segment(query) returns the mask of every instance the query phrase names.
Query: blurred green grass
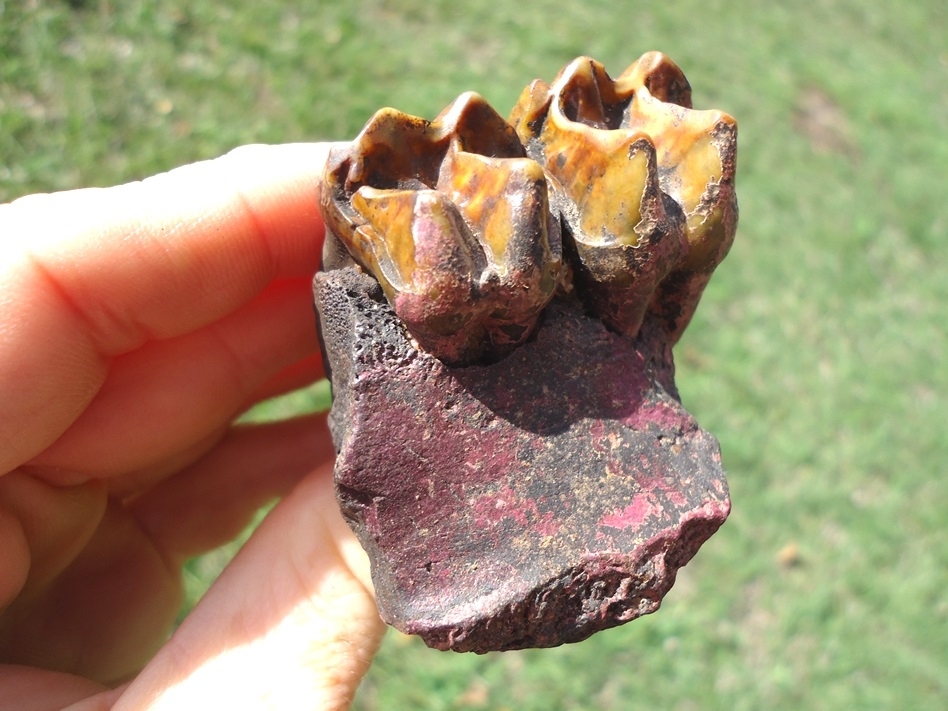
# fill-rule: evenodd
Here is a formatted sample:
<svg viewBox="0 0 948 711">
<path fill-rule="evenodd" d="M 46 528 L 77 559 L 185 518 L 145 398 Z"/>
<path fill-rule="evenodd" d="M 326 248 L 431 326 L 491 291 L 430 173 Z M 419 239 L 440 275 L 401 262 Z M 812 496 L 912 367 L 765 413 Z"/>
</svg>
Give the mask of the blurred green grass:
<svg viewBox="0 0 948 711">
<path fill-rule="evenodd" d="M 739 188 L 742 216 L 737 243 L 711 283 L 694 322 L 677 350 L 679 386 L 686 405 L 721 441 L 733 496 L 732 518 L 687 567 L 659 613 L 574 646 L 481 656 L 441 654 L 392 632 L 360 692 L 356 708 L 375 709 L 942 709 L 948 696 L 948 480 L 948 366 L 948 209 L 944 195 L 948 174 L 948 8 L 939 0 L 914 3 L 804 0 L 793 5 L 687 0 L 675 3 L 527 0 L 512 4 L 418 0 L 333 3 L 165 1 L 0 0 L 0 201 L 26 193 L 124 182 L 224 152 L 243 143 L 351 138 L 376 108 L 387 105 L 432 118 L 462 90 L 477 89 L 504 114 L 530 79 L 549 78 L 579 53 L 593 55 L 616 74 L 644 51 L 660 48 L 682 66 L 694 87 L 696 107 L 725 109 L 740 120 Z M 227 558 L 226 551 L 189 566 L 189 587 L 196 596 Z M 290 414 L 325 397 L 308 393 L 271 407 L 263 415 Z"/>
</svg>

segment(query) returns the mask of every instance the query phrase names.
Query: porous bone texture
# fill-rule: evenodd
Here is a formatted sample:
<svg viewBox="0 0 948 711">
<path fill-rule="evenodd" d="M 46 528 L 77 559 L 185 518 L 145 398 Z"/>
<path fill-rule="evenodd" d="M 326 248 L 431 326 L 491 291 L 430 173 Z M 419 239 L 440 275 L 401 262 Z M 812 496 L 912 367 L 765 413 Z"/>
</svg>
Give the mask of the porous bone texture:
<svg viewBox="0 0 948 711">
<path fill-rule="evenodd" d="M 656 610 L 679 570 L 726 519 L 730 505 L 717 443 L 679 403 L 673 382 L 673 364 L 665 328 L 647 320 L 634 338 L 609 331 L 569 296 L 557 296 L 545 310 L 534 338 L 497 363 L 452 368 L 415 345 L 375 281 L 355 266 L 317 274 L 314 289 L 335 399 L 330 421 L 338 453 L 335 478 L 343 512 L 371 559 L 379 609 L 385 621 L 439 649 L 482 652 L 557 645 L 578 640 Z"/>
</svg>

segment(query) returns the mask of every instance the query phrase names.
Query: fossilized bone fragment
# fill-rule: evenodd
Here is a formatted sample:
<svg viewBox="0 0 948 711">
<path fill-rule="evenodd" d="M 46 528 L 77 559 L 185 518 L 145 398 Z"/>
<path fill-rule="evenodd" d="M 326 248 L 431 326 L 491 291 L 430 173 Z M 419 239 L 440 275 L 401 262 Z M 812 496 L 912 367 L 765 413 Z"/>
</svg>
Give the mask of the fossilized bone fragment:
<svg viewBox="0 0 948 711">
<path fill-rule="evenodd" d="M 717 443 L 679 403 L 671 349 L 687 325 L 711 273 L 730 248 L 738 219 L 734 186 L 736 123 L 723 112 L 692 110 L 690 86 L 679 68 L 662 54 L 648 53 L 613 80 L 602 65 L 584 56 L 569 64 L 550 85 L 538 80 L 526 88 L 507 121 L 475 93 L 463 94 L 432 122 L 383 108 L 351 144 L 333 149 L 321 189 L 321 206 L 328 228 L 323 271 L 316 275 L 314 293 L 334 395 L 330 424 L 338 451 L 335 479 L 341 509 L 370 556 L 380 612 L 386 621 L 438 648 L 480 652 L 573 642 L 656 609 L 680 569 L 724 521 L 731 507 Z"/>
</svg>

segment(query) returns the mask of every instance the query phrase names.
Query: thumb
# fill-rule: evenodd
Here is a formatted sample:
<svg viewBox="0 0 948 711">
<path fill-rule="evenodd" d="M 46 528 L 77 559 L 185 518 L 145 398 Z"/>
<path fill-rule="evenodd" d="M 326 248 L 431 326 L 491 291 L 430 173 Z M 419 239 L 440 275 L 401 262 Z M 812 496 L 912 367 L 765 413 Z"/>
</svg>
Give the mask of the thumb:
<svg viewBox="0 0 948 711">
<path fill-rule="evenodd" d="M 165 646 L 126 689 L 113 708 L 118 711 L 130 709 L 239 708 L 295 710 L 296 709 L 346 709 L 378 646 L 385 628 L 376 610 L 368 575 L 368 561 L 337 509 L 332 490 L 331 472 L 328 467 L 308 477 L 274 509 Z"/>
</svg>

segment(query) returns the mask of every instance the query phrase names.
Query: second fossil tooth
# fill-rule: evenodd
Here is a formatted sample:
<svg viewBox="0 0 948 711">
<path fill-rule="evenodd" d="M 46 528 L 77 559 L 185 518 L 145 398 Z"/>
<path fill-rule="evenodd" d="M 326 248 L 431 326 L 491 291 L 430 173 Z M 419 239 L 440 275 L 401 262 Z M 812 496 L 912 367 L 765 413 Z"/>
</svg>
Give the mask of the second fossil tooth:
<svg viewBox="0 0 948 711">
<path fill-rule="evenodd" d="M 569 229 L 568 245 L 576 252 L 578 285 L 590 308 L 612 328 L 628 335 L 635 335 L 649 307 L 663 320 L 671 341 L 677 341 L 692 315 L 710 274 L 728 251 L 736 229 L 737 207 L 734 186 L 736 122 L 721 111 L 692 111 L 690 86 L 676 63 L 656 51 L 643 56 L 614 80 L 599 62 L 582 56 L 565 67 L 550 86 L 537 80 L 524 91 L 510 118 L 530 156 L 541 162 L 563 188 L 555 202 Z"/>
</svg>

